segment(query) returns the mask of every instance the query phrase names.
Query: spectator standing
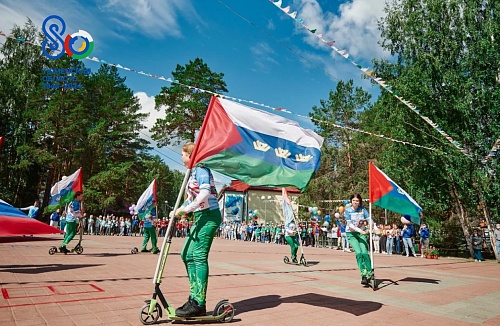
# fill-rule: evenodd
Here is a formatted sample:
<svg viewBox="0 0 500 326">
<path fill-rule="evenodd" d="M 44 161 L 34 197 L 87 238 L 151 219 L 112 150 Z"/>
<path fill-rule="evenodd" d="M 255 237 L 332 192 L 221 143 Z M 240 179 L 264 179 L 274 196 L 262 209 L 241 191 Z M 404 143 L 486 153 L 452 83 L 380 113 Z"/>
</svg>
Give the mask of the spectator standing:
<svg viewBox="0 0 500 326">
<path fill-rule="evenodd" d="M 380 253 L 380 235 L 378 233 L 374 233 L 372 234 L 373 246 L 373 252 L 376 253 Z"/>
<path fill-rule="evenodd" d="M 341 238 L 342 242 L 342 250 L 345 252 L 351 252 L 349 244 L 346 233 L 346 225 L 347 227 L 346 221 L 347 220 L 343 219 L 340 225 Z"/>
<path fill-rule="evenodd" d="M 332 247 L 337 249 L 339 248 L 338 237 L 339 227 L 336 225 L 338 224 L 334 224 L 331 229 Z"/>
<path fill-rule="evenodd" d="M 388 254 L 391 255 L 393 254 L 394 238 L 395 237 L 394 233 L 395 231 L 390 225 L 389 228 L 386 233 L 387 235 L 386 245 L 386 249 Z"/>
<path fill-rule="evenodd" d="M 94 234 L 94 228 L 95 222 L 94 217 L 95 216 L 91 215 L 89 217 L 88 223 L 88 227 L 87 234 L 91 235 Z"/>
<path fill-rule="evenodd" d="M 60 217 L 59 215 L 60 211 L 58 208 L 57 210 L 52 213 L 50 217 L 50 226 L 57 228 L 58 228 Z"/>
<path fill-rule="evenodd" d="M 497 255 L 497 256 L 500 262 L 500 223 L 497 223 L 494 232 L 494 238 L 496 243 Z"/>
<path fill-rule="evenodd" d="M 411 224 L 404 224 L 402 232 L 402 235 L 404 247 L 406 253 L 406 257 L 409 257 L 410 251 L 414 257 L 417 257 L 414 248 L 412 240 L 413 232 L 413 225 Z"/>
<path fill-rule="evenodd" d="M 420 240 L 421 253 L 421 257 L 424 258 L 425 256 L 424 251 L 425 253 L 425 250 L 429 249 L 429 242 L 430 232 L 426 224 L 427 223 L 422 223 L 419 230 Z"/>
<path fill-rule="evenodd" d="M 481 252 L 482 248 L 482 236 L 479 234 L 478 229 L 474 229 L 473 232 L 471 236 L 471 241 L 473 252 L 474 257 L 473 257 L 476 262 L 481 262 L 483 259 Z"/>
<path fill-rule="evenodd" d="M 63 211 L 60 217 L 60 229 L 61 231 L 66 232 L 65 228 L 66 224 L 66 213 L 67 212 Z"/>
</svg>

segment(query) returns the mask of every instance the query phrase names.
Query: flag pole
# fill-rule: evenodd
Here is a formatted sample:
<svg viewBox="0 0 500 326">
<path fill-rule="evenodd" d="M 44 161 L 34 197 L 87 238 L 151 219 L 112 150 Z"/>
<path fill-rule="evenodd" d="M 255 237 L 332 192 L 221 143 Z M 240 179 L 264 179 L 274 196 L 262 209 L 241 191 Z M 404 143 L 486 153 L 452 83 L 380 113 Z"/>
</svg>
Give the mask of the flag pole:
<svg viewBox="0 0 500 326">
<path fill-rule="evenodd" d="M 172 242 L 172 230 L 175 223 L 175 213 L 179 207 L 182 199 L 182 196 L 190 175 L 191 169 L 187 169 L 183 182 L 178 194 L 176 202 L 174 206 L 174 215 L 170 219 L 166 232 L 160 251 L 160 256 L 158 260 L 154 276 L 153 283 L 157 284 L 161 283 L 161 280 L 165 266 L 166 261 L 171 242 Z"/>
<path fill-rule="evenodd" d="M 374 292 L 376 290 L 377 286 L 377 282 L 376 282 L 374 270 L 375 270 L 374 266 L 373 251 L 373 240 L 372 242 L 373 236 L 372 225 L 374 221 L 372 217 L 372 204 L 370 200 L 369 205 L 369 211 L 370 221 L 369 225 L 370 239 L 370 250 L 371 270 L 371 274 L 372 272 L 370 283 L 371 281 L 371 286 Z"/>
</svg>

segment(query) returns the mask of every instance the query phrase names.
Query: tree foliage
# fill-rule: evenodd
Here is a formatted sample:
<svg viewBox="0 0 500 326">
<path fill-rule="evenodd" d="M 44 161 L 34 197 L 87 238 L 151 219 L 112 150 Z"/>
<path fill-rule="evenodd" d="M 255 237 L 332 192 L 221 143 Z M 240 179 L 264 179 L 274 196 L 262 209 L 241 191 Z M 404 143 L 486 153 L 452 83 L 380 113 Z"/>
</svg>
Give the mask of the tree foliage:
<svg viewBox="0 0 500 326">
<path fill-rule="evenodd" d="M 212 94 L 202 91 L 196 91 L 180 84 L 187 85 L 219 94 L 223 92 L 227 92 L 225 80 L 223 80 L 224 74 L 212 72 L 206 63 L 205 64 L 201 58 L 197 58 L 193 61 L 189 61 L 185 66 L 177 65 L 176 70 L 172 72 L 173 78 L 179 83 L 174 83 L 169 87 L 162 87 L 161 92 L 155 97 L 156 109 L 165 108 L 165 118 L 158 119 L 152 129 L 152 137 L 158 142 L 158 146 L 165 146 L 171 144 L 177 144 L 187 141 L 194 142 L 196 132 L 201 128 L 207 109 Z"/>
<path fill-rule="evenodd" d="M 62 175 L 69 175 L 82 166 L 85 196 L 85 206 L 89 212 L 128 212 L 127 206 L 136 201 L 153 179 L 157 178 L 160 202 L 168 201 L 174 202 L 182 180 L 177 171 L 172 171 L 157 157 L 153 157 L 148 153 L 149 143 L 140 137 L 142 122 L 148 115 L 140 112 L 141 107 L 138 100 L 114 67 L 103 65 L 95 73 L 76 75 L 82 89 L 59 88 L 47 89 L 42 88 L 42 68 L 79 68 L 86 71 L 83 62 L 64 56 L 57 60 L 49 60 L 44 57 L 39 48 L 8 38 L 1 51 L 4 57 L 0 62 L 0 108 L 2 116 L 0 123 L 0 135 L 6 136 L 0 159 L 0 198 L 20 207 L 41 197 L 44 208 L 48 203 L 51 186 L 61 179 Z M 12 34 L 27 41 L 34 42 L 44 38 L 29 20 L 23 28 L 14 27 Z"/>
</svg>

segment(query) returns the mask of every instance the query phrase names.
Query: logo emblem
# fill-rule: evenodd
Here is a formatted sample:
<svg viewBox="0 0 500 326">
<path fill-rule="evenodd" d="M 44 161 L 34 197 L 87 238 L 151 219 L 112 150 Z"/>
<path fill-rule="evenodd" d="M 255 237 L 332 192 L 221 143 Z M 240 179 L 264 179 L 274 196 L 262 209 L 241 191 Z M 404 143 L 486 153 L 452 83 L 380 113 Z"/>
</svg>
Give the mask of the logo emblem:
<svg viewBox="0 0 500 326">
<path fill-rule="evenodd" d="M 46 57 L 52 60 L 58 59 L 66 53 L 71 57 L 75 59 L 83 59 L 90 55 L 93 49 L 94 45 L 92 36 L 84 30 L 80 30 L 74 34 L 69 34 L 63 39 L 65 33 L 66 27 L 65 21 L 59 15 L 51 15 L 44 20 L 42 26 L 42 30 L 46 37 L 42 44 L 42 51 Z M 49 48 L 49 53 L 47 50 Z"/>
</svg>

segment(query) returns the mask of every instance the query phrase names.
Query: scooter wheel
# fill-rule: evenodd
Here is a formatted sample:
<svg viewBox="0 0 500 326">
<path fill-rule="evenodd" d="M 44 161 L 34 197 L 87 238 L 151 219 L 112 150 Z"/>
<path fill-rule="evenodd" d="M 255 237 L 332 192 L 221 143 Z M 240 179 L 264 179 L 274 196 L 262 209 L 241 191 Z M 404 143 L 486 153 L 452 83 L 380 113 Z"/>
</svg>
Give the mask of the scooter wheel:
<svg viewBox="0 0 500 326">
<path fill-rule="evenodd" d="M 146 303 L 141 309 L 139 316 L 139 318 L 142 324 L 147 325 L 151 325 L 157 323 L 158 319 L 160 318 L 162 314 L 162 310 L 158 303 L 155 306 L 154 310 L 153 310 L 151 315 L 149 315 L 149 311 L 150 303 L 149 301 L 146 301 Z"/>
<path fill-rule="evenodd" d="M 308 265 L 306 259 L 303 257 L 301 257 L 300 262 L 300 264 L 306 267 L 308 267 Z"/>
<path fill-rule="evenodd" d="M 215 307 L 218 308 L 214 310 L 214 314 L 216 318 L 219 316 L 223 315 L 224 316 L 217 319 L 218 321 L 223 323 L 227 322 L 231 322 L 233 320 L 235 312 L 234 307 L 232 304 L 227 301 L 223 301 L 225 302 L 219 302 L 219 304 Z"/>
<path fill-rule="evenodd" d="M 83 252 L 83 247 L 81 245 L 77 245 L 74 249 L 74 251 L 78 254 L 82 254 Z"/>
<path fill-rule="evenodd" d="M 49 249 L 49 254 L 51 255 L 55 255 L 53 254 L 57 253 L 57 247 L 53 246 Z"/>
<path fill-rule="evenodd" d="M 133 254 L 137 254 L 138 253 L 138 249 L 139 248 L 135 247 L 131 249 L 131 253 Z"/>
<path fill-rule="evenodd" d="M 286 256 L 285 256 L 283 260 L 285 262 L 283 263 L 289 264 L 290 262 L 289 258 Z"/>
</svg>

